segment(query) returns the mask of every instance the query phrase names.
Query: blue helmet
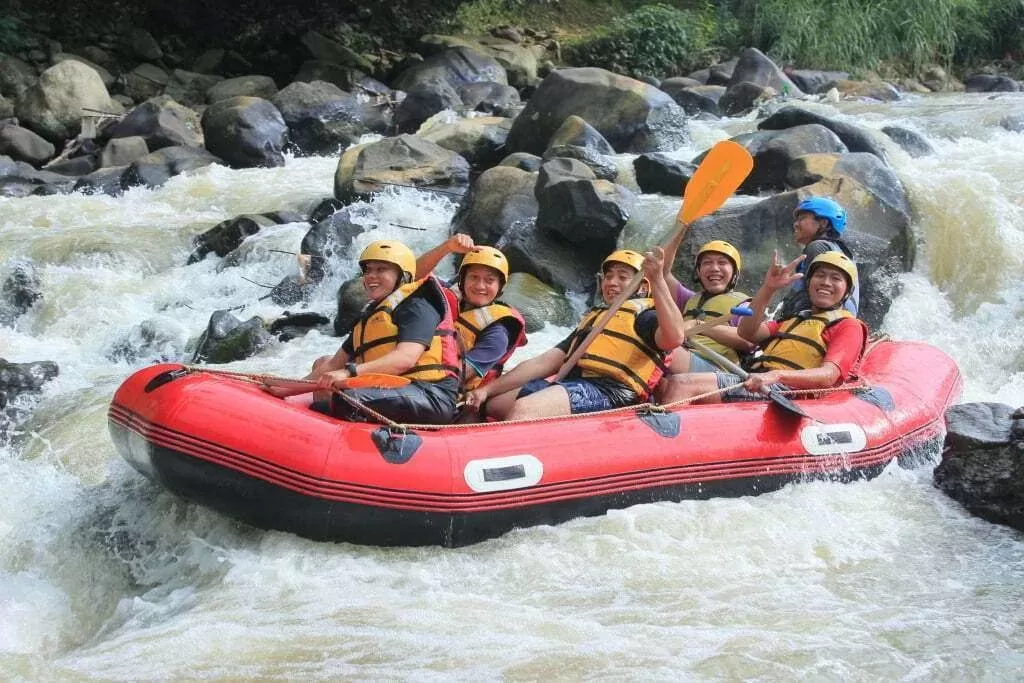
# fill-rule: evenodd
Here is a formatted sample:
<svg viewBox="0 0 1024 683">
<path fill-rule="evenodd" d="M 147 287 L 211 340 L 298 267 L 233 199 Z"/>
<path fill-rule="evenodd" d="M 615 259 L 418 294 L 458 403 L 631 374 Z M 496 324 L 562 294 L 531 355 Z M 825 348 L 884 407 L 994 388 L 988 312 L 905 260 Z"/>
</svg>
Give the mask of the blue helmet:
<svg viewBox="0 0 1024 683">
<path fill-rule="evenodd" d="M 838 234 L 842 234 L 846 228 L 847 216 L 845 209 L 835 201 L 826 197 L 809 197 L 798 204 L 794 212 L 794 216 L 800 212 L 808 212 L 820 219 L 828 220 L 833 228 Z"/>
</svg>

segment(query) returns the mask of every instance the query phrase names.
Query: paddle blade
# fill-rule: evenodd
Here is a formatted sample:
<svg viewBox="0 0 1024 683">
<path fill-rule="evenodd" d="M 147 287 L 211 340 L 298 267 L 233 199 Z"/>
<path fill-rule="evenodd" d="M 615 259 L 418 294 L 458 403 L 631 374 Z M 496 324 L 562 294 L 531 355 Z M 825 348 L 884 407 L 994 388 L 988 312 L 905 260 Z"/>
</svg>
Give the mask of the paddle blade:
<svg viewBox="0 0 1024 683">
<path fill-rule="evenodd" d="M 281 378 L 263 377 L 260 386 L 264 391 L 281 398 L 313 392 L 319 389 L 317 382 L 309 380 L 296 380 Z M 345 380 L 342 388 L 346 389 L 363 388 L 370 388 L 383 389 L 404 387 L 412 382 L 405 377 L 380 373 L 366 373 Z"/>
<path fill-rule="evenodd" d="M 349 389 L 360 388 L 374 388 L 381 389 L 398 388 L 406 386 L 410 384 L 411 380 L 405 377 L 401 376 L 378 373 L 367 373 L 345 380 L 345 388 Z"/>
<path fill-rule="evenodd" d="M 726 139 L 713 146 L 699 166 L 685 188 L 682 205 L 677 217 L 678 222 L 687 224 L 720 208 L 746 178 L 753 168 L 753 158 L 743 145 Z"/>
<path fill-rule="evenodd" d="M 817 422 L 818 420 L 806 412 L 790 399 L 777 390 L 773 389 L 768 391 L 767 396 L 775 405 L 788 412 L 811 420 Z"/>
</svg>

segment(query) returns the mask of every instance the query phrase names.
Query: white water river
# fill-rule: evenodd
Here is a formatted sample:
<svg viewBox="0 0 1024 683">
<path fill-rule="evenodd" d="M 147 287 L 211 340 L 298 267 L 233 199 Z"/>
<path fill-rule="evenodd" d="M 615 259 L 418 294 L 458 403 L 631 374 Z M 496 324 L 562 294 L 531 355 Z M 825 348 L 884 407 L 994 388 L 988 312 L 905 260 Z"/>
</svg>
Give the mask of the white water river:
<svg viewBox="0 0 1024 683">
<path fill-rule="evenodd" d="M 250 303 L 238 316 L 279 317 L 283 309 L 257 297 L 296 267 L 294 256 L 306 224 L 280 225 L 248 240 L 244 264 L 218 272 L 215 258 L 186 268 L 191 237 L 236 214 L 285 209 L 307 212 L 331 192 L 336 158 L 290 159 L 284 168 L 236 171 L 215 167 L 119 198 L 79 195 L 0 200 L 0 278 L 17 259 L 31 259 L 41 276 L 44 301 L 9 327 L 0 327 L 0 356 L 12 362 L 56 360 L 61 376 L 46 386 L 20 436 L 0 449 L 0 674 L 3 680 L 147 680 L 158 679 L 551 680 L 1020 680 L 1024 672 L 1024 536 L 973 518 L 931 485 L 931 465 L 908 471 L 894 466 L 873 481 L 850 484 L 806 483 L 757 497 L 640 506 L 554 527 L 530 528 L 465 549 L 382 549 L 312 542 L 288 534 L 255 530 L 171 496 L 140 476 L 117 456 L 107 434 L 106 411 L 111 395 L 128 373 L 160 356 L 187 361 L 186 342 L 204 329 L 212 310 Z M 895 337 L 929 341 L 954 356 L 966 377 L 963 399 L 1024 405 L 1024 136 L 999 129 L 999 119 L 1024 107 L 1024 95 L 941 95 L 889 104 L 841 104 L 825 111 L 868 126 L 902 125 L 927 135 L 939 152 L 917 160 L 900 154 L 892 162 L 908 188 L 920 241 L 915 271 L 908 274 L 883 328 Z M 372 238 L 393 235 L 422 250 L 444 238 L 454 206 L 403 189 L 376 198 L 368 214 L 385 227 L 356 241 L 353 254 Z M 314 333 L 227 368 L 299 377 L 313 358 L 334 350 L 340 340 Z M 678 151 L 684 158 L 752 125 L 752 120 L 694 125 L 693 148 Z M 111 361 L 115 349 L 138 338 L 143 320 L 157 333 L 136 364 Z M 542 350 L 566 331 L 549 329 L 531 336 L 530 354 Z M 675 201 L 645 196 L 644 203 L 673 214 Z M 313 307 L 331 310 L 332 286 Z"/>
</svg>

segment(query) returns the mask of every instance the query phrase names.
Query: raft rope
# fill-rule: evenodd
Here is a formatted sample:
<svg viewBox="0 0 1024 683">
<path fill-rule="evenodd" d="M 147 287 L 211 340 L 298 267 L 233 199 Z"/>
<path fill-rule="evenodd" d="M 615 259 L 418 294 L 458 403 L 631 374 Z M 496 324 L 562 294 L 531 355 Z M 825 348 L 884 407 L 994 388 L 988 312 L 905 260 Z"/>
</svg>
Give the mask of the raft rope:
<svg viewBox="0 0 1024 683">
<path fill-rule="evenodd" d="M 432 431 L 489 428 L 510 424 L 528 424 L 580 418 L 598 415 L 611 415 L 623 413 L 665 412 L 716 395 L 726 393 L 744 384 L 740 382 L 735 384 L 698 395 L 664 404 L 645 403 L 579 414 L 554 416 L 505 421 L 456 424 L 432 424 L 400 423 L 385 416 L 348 395 L 342 390 L 333 390 L 335 394 L 355 409 L 395 432 L 403 433 L 409 430 Z M 890 341 L 889 334 L 877 333 L 870 336 L 864 353 L 855 365 L 851 374 L 852 379 L 838 386 L 824 389 L 790 389 L 778 392 L 788 396 L 820 397 L 832 393 L 871 388 L 870 384 L 857 375 L 862 362 L 879 344 Z M 271 383 L 276 380 L 297 383 L 307 383 L 314 389 L 318 384 L 312 380 L 299 380 L 272 375 L 232 371 L 192 365 L 183 365 L 184 369 L 191 373 L 205 373 L 224 376 L 259 385 Z"/>
</svg>

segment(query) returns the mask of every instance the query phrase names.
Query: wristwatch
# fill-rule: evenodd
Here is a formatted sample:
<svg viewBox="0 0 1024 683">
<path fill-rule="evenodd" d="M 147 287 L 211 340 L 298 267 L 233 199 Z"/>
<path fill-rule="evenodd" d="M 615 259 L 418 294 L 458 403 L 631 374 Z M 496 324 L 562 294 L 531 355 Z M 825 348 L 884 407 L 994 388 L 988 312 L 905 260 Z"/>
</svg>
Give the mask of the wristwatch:
<svg viewBox="0 0 1024 683">
<path fill-rule="evenodd" d="M 350 377 L 357 377 L 357 365 L 353 362 L 349 362 L 345 364 L 345 368 L 348 373 Z"/>
</svg>

